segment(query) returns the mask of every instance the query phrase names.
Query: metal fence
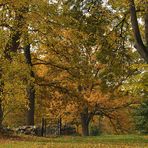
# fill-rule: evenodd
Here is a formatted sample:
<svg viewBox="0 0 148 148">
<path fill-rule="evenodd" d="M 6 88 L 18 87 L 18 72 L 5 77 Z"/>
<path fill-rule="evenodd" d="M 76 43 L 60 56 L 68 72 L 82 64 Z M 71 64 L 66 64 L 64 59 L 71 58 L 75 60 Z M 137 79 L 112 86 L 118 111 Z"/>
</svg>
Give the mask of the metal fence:
<svg viewBox="0 0 148 148">
<path fill-rule="evenodd" d="M 57 119 L 42 118 L 41 127 L 41 136 L 57 135 L 61 135 L 61 129 L 62 125 L 61 118 Z"/>
</svg>

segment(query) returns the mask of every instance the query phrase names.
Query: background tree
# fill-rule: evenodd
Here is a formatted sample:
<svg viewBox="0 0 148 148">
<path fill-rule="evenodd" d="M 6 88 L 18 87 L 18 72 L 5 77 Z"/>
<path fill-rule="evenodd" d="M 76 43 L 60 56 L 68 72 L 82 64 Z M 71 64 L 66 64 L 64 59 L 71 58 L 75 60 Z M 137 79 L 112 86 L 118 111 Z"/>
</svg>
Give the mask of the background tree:
<svg viewBox="0 0 148 148">
<path fill-rule="evenodd" d="M 12 59 L 13 54 L 15 54 L 16 53 L 18 49 L 20 44 L 20 40 L 21 34 L 22 34 L 20 30 L 23 28 L 24 22 L 24 18 L 22 13 L 24 12 L 24 6 L 22 7 L 16 7 L 15 3 L 14 2 L 11 6 L 9 0 L 8 2 L 2 2 L 1 5 L 2 9 L 1 10 L 1 26 L 2 32 L 5 32 L 7 34 L 8 38 L 8 40 L 3 40 L 5 41 L 1 49 L 1 56 L 4 57 L 2 60 L 8 60 L 10 63 L 11 65 Z M 4 75 L 2 66 L 5 67 L 3 66 L 5 65 L 1 65 L 1 87 L 1 103 L 4 98 L 4 92 L 3 88 L 5 84 L 3 77 Z M 2 112 L 0 118 L 2 118 L 3 113 Z M 2 111 L 2 109 L 1 108 L 1 113 Z M 11 19 L 12 21 L 9 20 Z"/>
</svg>

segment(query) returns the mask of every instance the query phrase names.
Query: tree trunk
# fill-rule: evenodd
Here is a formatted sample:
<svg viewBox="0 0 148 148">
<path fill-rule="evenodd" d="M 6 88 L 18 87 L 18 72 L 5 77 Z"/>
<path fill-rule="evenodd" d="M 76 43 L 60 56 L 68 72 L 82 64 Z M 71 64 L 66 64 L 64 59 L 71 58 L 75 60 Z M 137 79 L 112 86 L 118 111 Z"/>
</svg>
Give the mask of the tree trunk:
<svg viewBox="0 0 148 148">
<path fill-rule="evenodd" d="M 89 121 L 88 123 L 86 118 L 81 118 L 82 131 L 82 135 L 85 136 L 89 136 Z"/>
<path fill-rule="evenodd" d="M 2 103 L 3 92 L 3 88 L 2 75 L 2 69 L 0 69 L 0 128 L 2 125 L 3 116 Z"/>
<path fill-rule="evenodd" d="M 146 11 L 145 16 L 145 31 L 146 45 L 148 49 L 148 2 L 146 2 L 145 6 L 146 4 L 146 10 L 145 13 Z"/>
<path fill-rule="evenodd" d="M 27 86 L 27 95 L 29 103 L 29 108 L 27 112 L 27 125 L 34 125 L 34 119 L 35 105 L 35 93 L 34 86 Z"/>
<path fill-rule="evenodd" d="M 130 12 L 131 18 L 131 22 L 134 35 L 134 36 L 136 43 L 135 47 L 143 59 L 148 63 L 148 47 L 143 44 L 145 43 L 143 43 L 139 28 L 137 17 L 135 5 L 134 0 L 129 0 Z M 146 11 L 145 20 L 145 28 L 146 40 L 147 42 L 147 31 L 148 29 L 146 27 L 148 26 L 147 22 L 148 23 L 147 19 L 148 19 L 147 13 Z"/>
<path fill-rule="evenodd" d="M 35 95 L 34 82 L 33 84 L 32 80 L 29 80 L 27 88 L 27 95 L 29 103 L 29 108 L 27 112 L 27 125 L 34 125 L 34 120 L 35 104 Z M 24 49 L 24 53 L 26 61 L 26 62 L 28 65 L 30 69 L 30 77 L 33 78 L 34 78 L 34 72 L 32 70 L 32 64 L 31 57 L 30 48 L 30 44 L 29 44 L 27 45 L 26 45 Z"/>
<path fill-rule="evenodd" d="M 88 113 L 88 109 L 86 106 L 83 110 L 83 111 L 80 115 L 81 119 L 82 133 L 83 136 L 89 136 L 89 124 L 92 116 Z"/>
<path fill-rule="evenodd" d="M 2 105 L 2 101 L 0 99 L 0 127 L 2 127 L 3 115 Z"/>
</svg>

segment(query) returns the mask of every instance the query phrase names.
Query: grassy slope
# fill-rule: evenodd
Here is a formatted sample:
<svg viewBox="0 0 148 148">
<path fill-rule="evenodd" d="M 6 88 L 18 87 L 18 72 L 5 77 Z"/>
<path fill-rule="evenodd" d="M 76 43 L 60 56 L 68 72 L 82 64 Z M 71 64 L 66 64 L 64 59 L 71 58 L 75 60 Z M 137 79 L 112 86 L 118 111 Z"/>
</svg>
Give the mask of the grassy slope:
<svg viewBox="0 0 148 148">
<path fill-rule="evenodd" d="M 53 138 L 46 138 L 32 137 L 24 136 L 20 138 L 6 139 L 1 139 L 0 142 L 0 148 L 45 148 L 43 147 L 48 148 L 148 148 L 148 136 L 144 136 L 128 135 L 121 135 L 117 136 L 113 135 L 114 136 L 109 135 L 111 136 L 90 137 L 84 137 L 86 138 L 80 137 L 71 137 L 69 136 Z"/>
</svg>

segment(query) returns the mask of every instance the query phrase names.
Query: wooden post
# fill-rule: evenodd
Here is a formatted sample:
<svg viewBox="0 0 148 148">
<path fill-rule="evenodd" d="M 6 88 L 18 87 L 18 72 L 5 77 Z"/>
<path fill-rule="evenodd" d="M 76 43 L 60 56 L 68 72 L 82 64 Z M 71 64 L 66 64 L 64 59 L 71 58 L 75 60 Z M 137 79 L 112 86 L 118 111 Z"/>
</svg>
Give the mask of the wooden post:
<svg viewBox="0 0 148 148">
<path fill-rule="evenodd" d="M 58 134 L 61 135 L 61 133 L 62 121 L 61 116 L 58 121 Z"/>
</svg>

